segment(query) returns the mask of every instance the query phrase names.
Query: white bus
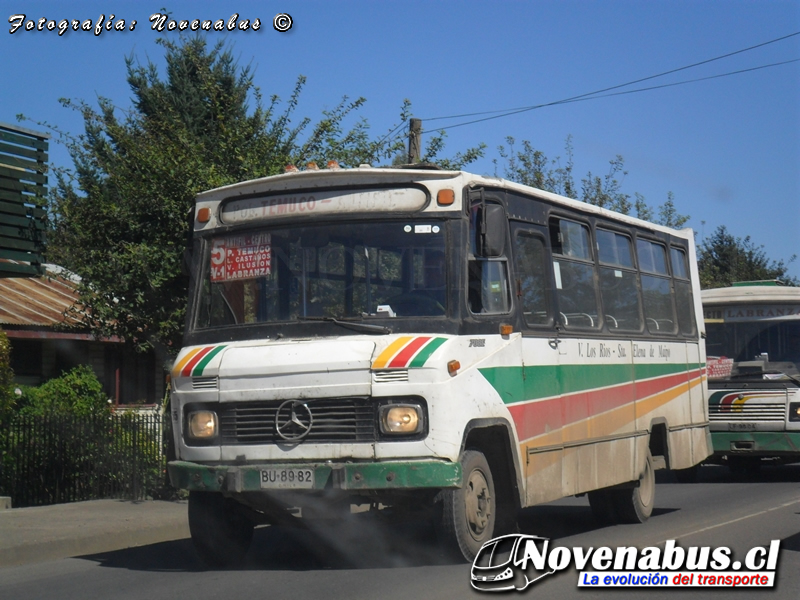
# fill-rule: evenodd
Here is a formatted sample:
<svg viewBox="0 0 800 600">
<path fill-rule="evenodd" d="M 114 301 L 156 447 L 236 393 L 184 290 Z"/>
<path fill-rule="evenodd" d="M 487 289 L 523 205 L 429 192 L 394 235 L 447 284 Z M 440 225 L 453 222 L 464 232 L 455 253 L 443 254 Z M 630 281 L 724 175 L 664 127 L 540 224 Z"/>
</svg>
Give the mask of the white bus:
<svg viewBox="0 0 800 600">
<path fill-rule="evenodd" d="M 735 283 L 732 287 L 703 290 L 702 297 L 707 335 L 709 393 L 709 414 L 714 454 L 708 462 L 727 465 L 736 473 L 753 473 L 759 469 L 762 463 L 777 464 L 800 461 L 800 288 L 779 285 L 773 281 Z"/>
<path fill-rule="evenodd" d="M 174 485 L 189 490 L 189 523 L 195 545 L 206 562 L 223 565 L 243 558 L 255 524 L 283 522 L 289 508 L 304 515 L 320 506 L 384 506 L 433 519 L 444 543 L 471 560 L 485 541 L 514 528 L 519 508 L 587 492 L 593 513 L 606 522 L 644 522 L 654 509 L 654 468 L 688 469 L 710 455 L 700 297 L 692 231 L 673 230 L 508 181 L 456 171 L 366 167 L 343 169 L 330 165 L 241 183 L 199 194 L 195 206 L 192 278 L 184 345 L 173 366 L 171 405 L 178 460 L 168 465 Z"/>
</svg>

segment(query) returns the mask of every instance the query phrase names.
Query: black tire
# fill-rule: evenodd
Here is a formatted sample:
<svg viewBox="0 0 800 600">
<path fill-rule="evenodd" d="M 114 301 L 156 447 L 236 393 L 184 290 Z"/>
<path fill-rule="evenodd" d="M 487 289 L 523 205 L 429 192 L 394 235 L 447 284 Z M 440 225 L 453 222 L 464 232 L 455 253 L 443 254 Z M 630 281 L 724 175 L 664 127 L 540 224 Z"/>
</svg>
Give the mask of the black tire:
<svg viewBox="0 0 800 600">
<path fill-rule="evenodd" d="M 614 525 L 617 521 L 617 517 L 614 502 L 615 502 L 614 491 L 603 489 L 592 491 L 587 494 L 590 506 L 593 514 L 598 523 L 602 525 Z"/>
<path fill-rule="evenodd" d="M 211 567 L 227 567 L 242 564 L 252 540 L 254 523 L 237 510 L 234 501 L 226 499 L 221 493 L 190 491 L 188 511 L 190 532 L 194 546 L 202 561 Z"/>
<path fill-rule="evenodd" d="M 461 555 L 466 561 L 471 562 L 484 543 L 492 539 L 494 535 L 497 503 L 492 475 L 486 457 L 479 451 L 467 450 L 462 454 L 461 461 L 463 476 L 463 484 L 461 488 L 450 490 L 444 490 L 438 495 L 441 506 L 436 520 L 438 536 L 442 544 L 455 555 Z"/>
<path fill-rule="evenodd" d="M 655 475 L 652 456 L 648 450 L 645 468 L 639 479 L 639 485 L 631 489 L 622 489 L 612 491 L 615 497 L 614 505 L 617 518 L 619 523 L 644 523 L 651 515 L 654 507 L 655 491 Z"/>
</svg>

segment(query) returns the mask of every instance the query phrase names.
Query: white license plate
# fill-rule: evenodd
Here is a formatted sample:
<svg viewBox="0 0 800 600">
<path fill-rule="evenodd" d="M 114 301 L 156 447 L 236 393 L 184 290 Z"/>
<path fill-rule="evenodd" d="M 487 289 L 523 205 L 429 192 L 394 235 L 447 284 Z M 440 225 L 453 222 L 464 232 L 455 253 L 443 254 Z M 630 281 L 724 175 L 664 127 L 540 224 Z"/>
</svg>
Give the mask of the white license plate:
<svg viewBox="0 0 800 600">
<path fill-rule="evenodd" d="M 261 469 L 261 489 L 313 489 L 314 485 L 314 473 L 313 469 L 298 468 L 283 468 L 279 469 Z"/>
<path fill-rule="evenodd" d="M 729 423 L 728 426 L 729 431 L 755 431 L 756 427 L 754 423 Z"/>
</svg>

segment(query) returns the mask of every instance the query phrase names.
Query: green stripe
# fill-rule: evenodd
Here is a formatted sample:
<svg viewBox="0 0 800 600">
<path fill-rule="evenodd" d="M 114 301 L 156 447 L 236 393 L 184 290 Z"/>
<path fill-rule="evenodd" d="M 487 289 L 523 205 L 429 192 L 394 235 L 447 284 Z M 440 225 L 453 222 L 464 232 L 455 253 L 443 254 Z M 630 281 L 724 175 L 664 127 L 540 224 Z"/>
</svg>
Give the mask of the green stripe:
<svg viewBox="0 0 800 600">
<path fill-rule="evenodd" d="M 687 366 L 683 364 L 642 364 L 636 365 L 626 364 L 624 365 L 569 365 L 483 368 L 479 370 L 507 404 L 568 394 L 625 384 L 641 380 L 687 372 Z M 698 369 L 700 364 L 689 364 L 688 370 Z"/>
<path fill-rule="evenodd" d="M 207 365 L 213 358 L 217 354 L 227 346 L 225 345 L 221 345 L 216 347 L 207 354 L 195 367 L 192 372 L 192 376 L 201 376 L 204 369 Z"/>
<path fill-rule="evenodd" d="M 447 341 L 447 338 L 435 338 L 430 341 L 422 348 L 409 365 L 408 368 L 417 368 L 422 367 L 431 355 L 436 350 Z"/>
</svg>

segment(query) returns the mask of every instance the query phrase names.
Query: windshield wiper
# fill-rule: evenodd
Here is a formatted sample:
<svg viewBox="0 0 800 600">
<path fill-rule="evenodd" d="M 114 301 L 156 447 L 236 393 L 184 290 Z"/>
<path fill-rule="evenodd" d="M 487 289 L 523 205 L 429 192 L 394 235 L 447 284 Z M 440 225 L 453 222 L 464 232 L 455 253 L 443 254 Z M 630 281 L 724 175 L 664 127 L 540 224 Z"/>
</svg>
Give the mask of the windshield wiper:
<svg viewBox="0 0 800 600">
<path fill-rule="evenodd" d="M 736 379 L 745 378 L 753 376 L 774 375 L 781 375 L 790 380 L 800 387 L 800 380 L 780 370 L 760 370 L 756 371 L 738 373 L 734 375 L 730 375 L 728 379 Z M 781 381 L 776 379 L 775 381 Z"/>
<path fill-rule="evenodd" d="M 393 333 L 391 329 L 387 327 L 354 321 L 345 321 L 333 317 L 319 316 L 297 316 L 297 320 L 318 321 L 331 322 L 341 326 L 347 328 L 368 333 L 379 334 L 386 334 Z"/>
</svg>

